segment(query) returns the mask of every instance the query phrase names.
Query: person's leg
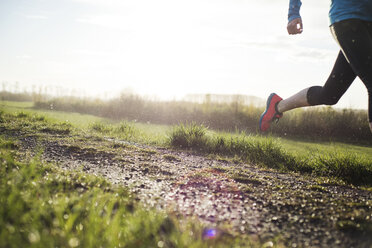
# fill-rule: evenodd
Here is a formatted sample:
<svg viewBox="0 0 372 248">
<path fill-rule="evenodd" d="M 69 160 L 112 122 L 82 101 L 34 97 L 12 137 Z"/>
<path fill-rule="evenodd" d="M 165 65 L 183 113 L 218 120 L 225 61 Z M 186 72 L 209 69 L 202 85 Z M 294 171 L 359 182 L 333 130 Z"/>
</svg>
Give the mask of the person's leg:
<svg viewBox="0 0 372 248">
<path fill-rule="evenodd" d="M 354 80 L 356 76 L 346 59 L 341 51 L 340 51 L 330 75 L 324 86 L 314 86 L 305 89 L 286 99 L 282 100 L 282 98 L 275 94 L 271 94 L 267 102 L 267 106 L 265 112 L 260 116 L 259 126 L 261 131 L 265 131 L 269 129 L 271 122 L 282 117 L 282 113 L 295 108 L 324 104 L 331 105 L 336 104 L 341 97 L 349 87 Z"/>
<path fill-rule="evenodd" d="M 368 22 L 351 19 L 334 24 L 331 28 L 332 33 L 339 44 L 342 50 L 339 54 L 334 67 L 326 83 L 323 87 L 319 86 L 315 86 L 305 89 L 286 99 L 273 102 L 275 111 L 266 111 L 274 108 L 269 103 L 266 110 L 261 116 L 260 121 L 260 129 L 264 131 L 268 129 L 272 120 L 276 118 L 281 117 L 281 113 L 299 107 L 311 106 L 323 104 L 330 105 L 336 104 L 340 98 L 350 86 L 356 76 L 360 77 L 367 89 L 369 97 L 368 114 L 370 127 L 372 132 L 372 22 Z M 265 130 L 262 129 L 263 123 L 266 127 Z"/>
<path fill-rule="evenodd" d="M 281 113 L 297 108 L 309 106 L 312 106 L 308 103 L 307 96 L 308 92 L 310 88 L 306 88 L 291 96 L 279 102 L 277 106 L 277 111 Z"/>
<path fill-rule="evenodd" d="M 304 89 L 290 97 L 283 100 L 278 103 L 277 108 L 278 112 L 282 113 L 295 108 L 325 104 L 326 105 L 332 105 L 336 104 L 343 94 L 344 94 L 356 77 L 356 76 L 349 64 L 345 58 L 342 52 L 340 51 L 333 68 L 331 73 L 324 86 L 313 86 L 309 88 Z"/>
<path fill-rule="evenodd" d="M 368 22 L 354 19 L 343 21 L 334 24 L 331 28 L 332 33 L 339 44 L 342 50 L 350 64 L 353 70 L 362 81 L 366 87 L 368 92 L 369 100 L 368 110 L 369 122 L 371 130 L 372 132 L 372 22 Z"/>
</svg>

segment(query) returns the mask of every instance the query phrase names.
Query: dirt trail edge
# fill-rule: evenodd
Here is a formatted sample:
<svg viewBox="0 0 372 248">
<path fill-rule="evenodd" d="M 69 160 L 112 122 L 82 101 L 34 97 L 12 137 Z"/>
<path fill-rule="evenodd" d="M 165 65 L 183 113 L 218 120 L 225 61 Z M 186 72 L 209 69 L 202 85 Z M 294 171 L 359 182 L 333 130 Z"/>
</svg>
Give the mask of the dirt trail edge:
<svg viewBox="0 0 372 248">
<path fill-rule="evenodd" d="M 43 160 L 56 162 L 60 167 L 70 170 L 79 170 L 104 177 L 115 184 L 128 186 L 145 205 L 177 213 L 184 216 L 195 216 L 207 225 L 222 228 L 227 232 L 248 234 L 263 240 L 269 240 L 279 235 L 288 247 L 371 247 L 372 241 L 371 221 L 372 217 L 372 192 L 351 187 L 323 182 L 316 178 L 306 177 L 295 174 L 282 173 L 247 164 L 212 159 L 186 152 L 126 143 L 128 142 L 87 136 L 67 136 L 53 133 L 33 134 L 3 130 L 5 134 L 14 137 L 20 141 L 21 149 L 25 151 L 35 151 L 39 147 L 43 147 Z"/>
</svg>

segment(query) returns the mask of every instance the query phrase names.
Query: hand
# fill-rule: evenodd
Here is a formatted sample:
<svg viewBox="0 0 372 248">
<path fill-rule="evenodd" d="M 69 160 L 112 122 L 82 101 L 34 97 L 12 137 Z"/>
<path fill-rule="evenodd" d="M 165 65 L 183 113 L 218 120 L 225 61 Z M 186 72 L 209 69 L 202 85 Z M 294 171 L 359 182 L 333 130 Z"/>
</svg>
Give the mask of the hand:
<svg viewBox="0 0 372 248">
<path fill-rule="evenodd" d="M 303 30 L 302 18 L 296 18 L 288 23 L 287 28 L 288 34 L 293 35 L 297 34 L 301 34 Z"/>
</svg>

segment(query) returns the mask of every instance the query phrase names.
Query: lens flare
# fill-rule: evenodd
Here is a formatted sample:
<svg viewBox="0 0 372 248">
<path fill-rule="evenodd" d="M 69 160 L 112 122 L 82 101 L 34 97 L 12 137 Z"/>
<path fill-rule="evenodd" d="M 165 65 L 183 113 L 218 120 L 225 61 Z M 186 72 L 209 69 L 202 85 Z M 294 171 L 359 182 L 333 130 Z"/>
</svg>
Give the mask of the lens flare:
<svg viewBox="0 0 372 248">
<path fill-rule="evenodd" d="M 206 239 L 212 239 L 216 238 L 217 234 L 217 230 L 214 228 L 206 228 L 205 230 L 204 228 L 203 234 L 203 238 Z"/>
</svg>

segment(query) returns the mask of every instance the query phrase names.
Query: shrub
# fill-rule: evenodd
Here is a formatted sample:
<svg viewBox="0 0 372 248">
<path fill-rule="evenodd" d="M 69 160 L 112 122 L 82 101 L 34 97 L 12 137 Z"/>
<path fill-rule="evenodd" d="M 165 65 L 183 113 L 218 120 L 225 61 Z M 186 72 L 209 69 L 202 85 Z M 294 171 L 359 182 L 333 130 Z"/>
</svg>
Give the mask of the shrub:
<svg viewBox="0 0 372 248">
<path fill-rule="evenodd" d="M 199 150 L 208 148 L 207 147 L 208 139 L 206 135 L 206 133 L 207 129 L 202 125 L 198 125 L 194 122 L 190 124 L 181 124 L 177 126 L 174 127 L 170 136 L 170 144 L 175 147 L 186 148 L 191 148 Z"/>
</svg>

